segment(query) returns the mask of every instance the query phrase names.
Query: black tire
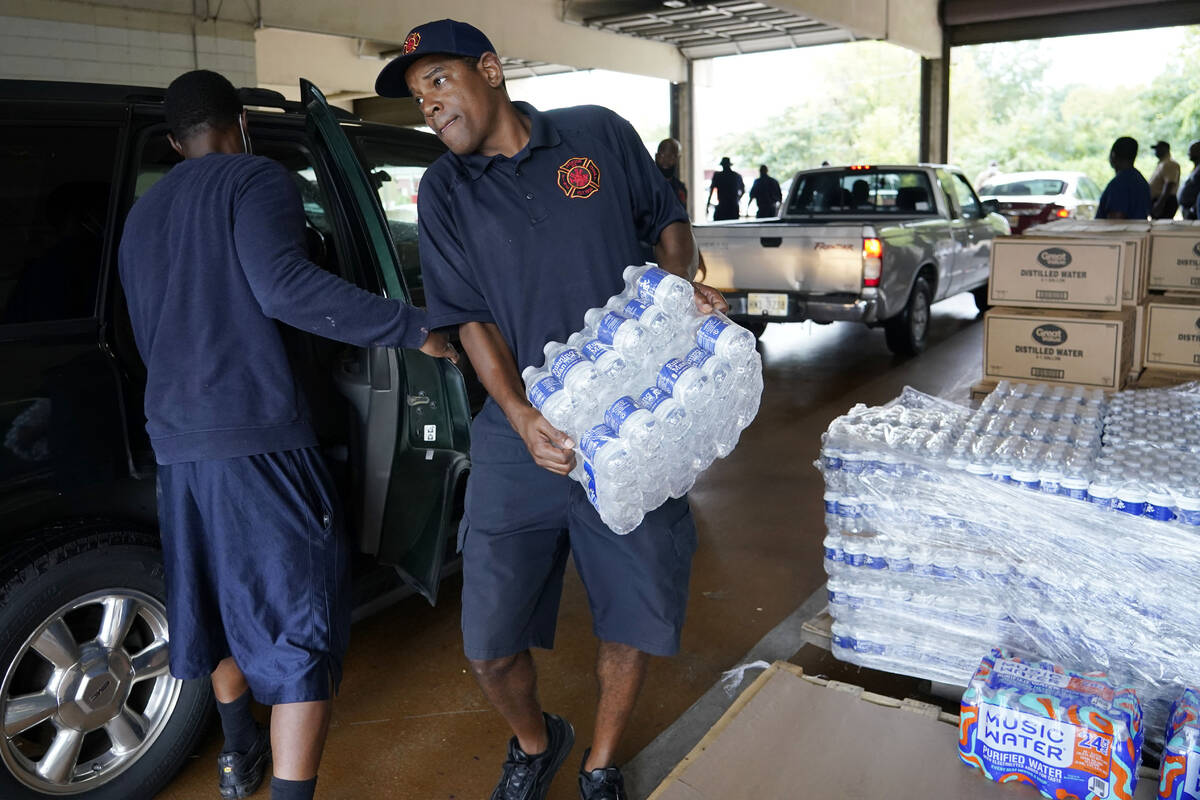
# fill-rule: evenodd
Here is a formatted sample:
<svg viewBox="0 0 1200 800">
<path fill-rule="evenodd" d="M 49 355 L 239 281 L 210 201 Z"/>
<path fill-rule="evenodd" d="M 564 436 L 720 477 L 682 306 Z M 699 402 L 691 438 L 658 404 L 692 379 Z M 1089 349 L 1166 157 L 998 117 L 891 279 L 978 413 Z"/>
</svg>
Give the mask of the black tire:
<svg viewBox="0 0 1200 800">
<path fill-rule="evenodd" d="M 886 343 L 890 351 L 898 355 L 910 356 L 920 354 L 925 348 L 928 332 L 932 291 L 927 281 L 921 277 L 917 277 L 907 303 L 901 313 L 885 321 L 884 326 Z"/>
<path fill-rule="evenodd" d="M 150 800 L 177 773 L 206 731 L 213 704 L 209 680 L 178 681 L 165 674 L 165 592 L 163 568 L 157 536 L 97 524 L 39 535 L 39 544 L 5 554 L 0 591 L 0 717 L 5 717 L 12 698 L 36 692 L 46 673 L 53 673 L 42 641 L 52 638 L 42 627 L 53 621 L 61 622 L 85 660 L 102 639 L 102 622 L 109 619 L 107 602 L 130 608 L 132 622 L 111 637 L 117 644 L 107 650 L 109 664 L 125 654 L 130 671 L 118 679 L 116 692 L 102 682 L 91 697 L 91 684 L 81 684 L 77 698 L 86 698 L 93 706 L 57 701 L 55 714 L 8 739 L 0 736 L 0 796 L 8 800 L 30 800 L 64 796 L 94 800 Z M 97 785 L 74 778 L 57 779 L 57 792 L 37 785 L 32 762 L 45 759 L 45 745 L 65 731 L 59 724 L 76 719 L 81 707 L 93 711 L 81 728 L 93 731 L 82 738 L 82 749 L 65 761 L 82 775 L 92 771 L 105 778 Z M 140 713 L 139 746 L 117 749 L 104 724 L 129 711 Z M 14 754 L 20 745 L 27 763 Z M 38 649 L 34 650 L 33 634 L 40 634 Z M 129 677 L 144 668 L 143 679 Z M 56 674 L 74 675 L 70 669 Z"/>
<path fill-rule="evenodd" d="M 741 323 L 741 325 L 753 334 L 756 339 L 762 336 L 768 323 L 766 321 L 750 319 Z"/>
<path fill-rule="evenodd" d="M 971 290 L 976 307 L 981 314 L 987 311 L 990 307 L 988 300 L 988 284 L 986 283 L 981 286 Z"/>
</svg>

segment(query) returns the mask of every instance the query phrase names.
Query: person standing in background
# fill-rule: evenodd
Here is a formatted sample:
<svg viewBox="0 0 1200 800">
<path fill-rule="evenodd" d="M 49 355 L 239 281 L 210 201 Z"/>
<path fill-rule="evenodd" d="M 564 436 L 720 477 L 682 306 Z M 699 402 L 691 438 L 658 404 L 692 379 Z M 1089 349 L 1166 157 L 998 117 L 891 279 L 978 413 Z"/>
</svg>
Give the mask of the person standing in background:
<svg viewBox="0 0 1200 800">
<path fill-rule="evenodd" d="M 1200 140 L 1195 140 L 1189 145 L 1188 156 L 1193 164 L 1193 170 L 1180 187 L 1177 198 L 1183 219 L 1188 220 L 1197 220 L 1197 201 L 1200 196 Z"/>
<path fill-rule="evenodd" d="M 707 207 L 712 207 L 712 197 L 714 190 L 717 194 L 717 203 L 713 215 L 713 221 L 738 219 L 740 215 L 739 202 L 745 191 L 744 183 L 741 175 L 731 169 L 731 159 L 726 156 L 721 159 L 720 164 L 722 169 L 713 176 L 707 203 Z"/>
<path fill-rule="evenodd" d="M 1170 219 L 1174 217 L 1179 205 L 1177 194 L 1181 170 L 1179 164 L 1171 158 L 1169 143 L 1159 140 L 1153 147 L 1153 151 L 1159 160 L 1149 182 L 1152 204 L 1151 215 L 1152 219 Z"/>
<path fill-rule="evenodd" d="M 1131 137 L 1120 137 L 1114 141 L 1109 156 L 1109 161 L 1115 172 L 1115 176 L 1108 184 L 1101 195 L 1096 214 L 1096 219 L 1131 219 L 1144 220 L 1148 218 L 1151 206 L 1149 185 L 1143 176 L 1134 166 L 1138 148 L 1138 142 Z"/>
<path fill-rule="evenodd" d="M 666 138 L 659 142 L 655 158 L 655 163 L 686 210 L 687 206 L 688 192 L 686 184 L 678 177 L 681 146 L 679 141 L 673 138 Z"/>
<path fill-rule="evenodd" d="M 981 172 L 975 179 L 974 186 L 977 190 L 981 186 L 988 180 L 1001 172 L 997 160 L 992 160 L 986 169 Z"/>
<path fill-rule="evenodd" d="M 768 167 L 760 164 L 759 177 L 753 183 L 749 193 L 749 201 L 757 204 L 756 218 L 764 218 L 777 216 L 780 203 L 782 199 L 781 189 L 778 181 L 768 175 Z"/>
</svg>

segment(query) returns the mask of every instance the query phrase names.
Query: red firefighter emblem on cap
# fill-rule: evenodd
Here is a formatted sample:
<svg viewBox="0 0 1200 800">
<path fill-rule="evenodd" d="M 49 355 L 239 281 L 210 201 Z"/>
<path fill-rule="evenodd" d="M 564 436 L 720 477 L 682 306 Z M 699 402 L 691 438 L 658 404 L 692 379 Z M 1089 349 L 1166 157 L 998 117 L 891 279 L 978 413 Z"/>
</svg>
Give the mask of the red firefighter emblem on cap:
<svg viewBox="0 0 1200 800">
<path fill-rule="evenodd" d="M 558 184 L 567 197 L 583 199 L 590 197 L 600 188 L 599 183 L 600 172 L 598 167 L 592 159 L 585 157 L 573 157 L 558 168 Z"/>
<path fill-rule="evenodd" d="M 403 43 L 403 54 L 407 55 L 413 52 L 419 45 L 421 38 L 420 32 L 411 32 Z"/>
</svg>

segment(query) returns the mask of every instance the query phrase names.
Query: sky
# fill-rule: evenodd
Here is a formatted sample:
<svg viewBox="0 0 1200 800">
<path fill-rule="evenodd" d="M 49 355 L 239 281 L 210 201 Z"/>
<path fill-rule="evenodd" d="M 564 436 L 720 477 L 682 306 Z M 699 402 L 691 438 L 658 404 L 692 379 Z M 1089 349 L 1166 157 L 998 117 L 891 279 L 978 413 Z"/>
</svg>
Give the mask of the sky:
<svg viewBox="0 0 1200 800">
<path fill-rule="evenodd" d="M 694 66 L 696 89 L 695 122 L 697 169 L 688 185 L 698 185 L 703 169 L 713 169 L 721 154 L 716 151 L 716 141 L 730 134 L 755 129 L 787 107 L 800 103 L 811 89 L 802 78 L 844 43 L 698 61 Z M 588 103 L 605 105 L 630 120 L 652 152 L 669 125 L 669 83 L 664 80 L 600 70 L 589 70 L 509 81 L 510 95 L 542 109 Z M 1164 62 L 1163 54 L 1181 46 L 1185 28 L 1164 28 L 1151 30 L 1046 39 L 1042 41 L 1051 54 L 1050 83 L 1104 86 L 1145 84 L 1158 74 Z M 916 61 L 911 79 L 918 80 Z M 781 81 L 779 76 L 797 76 L 793 79 Z"/>
</svg>

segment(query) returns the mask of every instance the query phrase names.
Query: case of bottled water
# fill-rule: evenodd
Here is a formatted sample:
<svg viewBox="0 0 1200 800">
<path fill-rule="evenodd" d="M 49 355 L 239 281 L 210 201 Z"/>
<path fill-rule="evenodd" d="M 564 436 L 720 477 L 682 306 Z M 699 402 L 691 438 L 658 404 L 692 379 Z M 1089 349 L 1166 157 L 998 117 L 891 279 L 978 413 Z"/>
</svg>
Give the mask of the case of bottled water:
<svg viewBox="0 0 1200 800">
<path fill-rule="evenodd" d="M 753 334 L 718 313 L 702 314 L 695 308 L 692 283 L 649 263 L 624 270 L 625 290 L 601 307 L 586 311 L 583 327 L 564 342 L 547 342 L 542 367 L 527 367 L 523 374 L 528 400 L 555 426 L 577 442 L 576 467 L 570 475 L 582 484 L 605 524 L 619 534 L 630 533 L 648 512 L 672 497 L 682 497 L 714 459 L 727 456 L 757 413 L 763 387 L 761 362 Z"/>
<path fill-rule="evenodd" d="M 817 465 L 826 481 L 824 553 L 834 655 L 856 664 L 963 686 L 993 646 L 1083 672 L 1101 671 L 1138 692 L 1152 739 L 1162 737 L 1168 708 L 1184 686 L 1200 686 L 1200 644 L 1195 613 L 1200 598 L 1200 382 L 1170 389 L 1104 393 L 1080 388 L 1001 382 L 975 411 L 909 389 L 883 407 L 857 406 L 829 425 Z"/>
</svg>

